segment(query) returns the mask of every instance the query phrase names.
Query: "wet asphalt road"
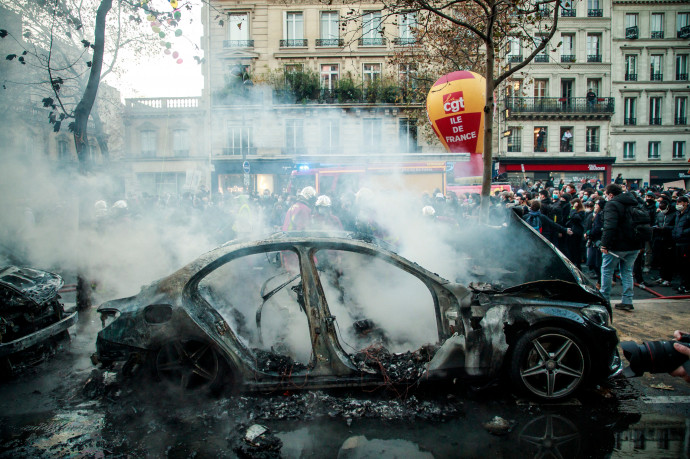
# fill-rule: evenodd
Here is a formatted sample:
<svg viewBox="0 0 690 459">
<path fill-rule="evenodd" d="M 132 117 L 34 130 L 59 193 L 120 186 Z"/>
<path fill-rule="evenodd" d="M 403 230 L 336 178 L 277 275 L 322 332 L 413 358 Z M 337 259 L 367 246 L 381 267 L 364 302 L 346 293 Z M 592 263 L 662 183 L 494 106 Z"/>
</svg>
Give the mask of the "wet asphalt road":
<svg viewBox="0 0 690 459">
<path fill-rule="evenodd" d="M 630 380 L 623 379 L 559 405 L 540 405 L 512 397 L 502 386 L 479 390 L 462 385 L 418 394 L 402 401 L 390 393 L 288 393 L 259 397 L 239 396 L 214 399 L 199 395 L 170 394 L 144 380 L 121 380 L 115 372 L 96 373 L 104 379 L 92 379 L 94 368 L 89 359 L 100 323 L 97 315 L 86 312 L 71 332 L 73 340 L 51 359 L 0 386 L 0 457 L 237 457 L 232 448 L 233 438 L 243 435 L 240 425 L 258 423 L 269 428 L 282 442 L 281 457 L 625 457 L 631 455 L 653 457 L 687 457 L 690 446 L 690 384 L 667 375 L 650 375 Z M 636 288 L 636 312 L 613 314 L 623 340 L 665 338 L 676 328 L 690 329 L 690 301 L 643 300 Z M 496 418 L 494 427 L 484 426 Z"/>
</svg>

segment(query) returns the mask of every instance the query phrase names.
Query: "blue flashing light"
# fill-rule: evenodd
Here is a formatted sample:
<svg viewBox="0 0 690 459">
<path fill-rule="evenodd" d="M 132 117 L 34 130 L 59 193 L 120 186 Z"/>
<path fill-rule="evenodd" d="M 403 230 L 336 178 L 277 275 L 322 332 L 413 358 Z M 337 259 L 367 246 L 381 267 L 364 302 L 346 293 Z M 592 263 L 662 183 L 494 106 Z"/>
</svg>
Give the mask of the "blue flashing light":
<svg viewBox="0 0 690 459">
<path fill-rule="evenodd" d="M 297 169 L 300 171 L 306 171 L 310 170 L 310 168 L 308 164 L 301 164 L 297 166 Z"/>
</svg>

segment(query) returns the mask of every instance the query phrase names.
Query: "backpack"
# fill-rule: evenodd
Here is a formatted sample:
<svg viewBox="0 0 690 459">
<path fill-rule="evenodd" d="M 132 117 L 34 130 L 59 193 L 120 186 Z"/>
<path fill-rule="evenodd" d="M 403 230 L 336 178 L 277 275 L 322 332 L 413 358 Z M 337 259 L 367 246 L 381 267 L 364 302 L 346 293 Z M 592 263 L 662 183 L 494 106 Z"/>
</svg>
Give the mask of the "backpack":
<svg viewBox="0 0 690 459">
<path fill-rule="evenodd" d="M 533 228 L 537 231 L 541 233 L 542 232 L 542 228 L 540 215 L 539 213 L 535 213 L 529 212 L 524 218 L 527 223 Z"/>
<path fill-rule="evenodd" d="M 652 240 L 653 231 L 651 225 L 649 213 L 643 205 L 641 204 L 634 206 L 630 206 L 626 208 L 626 214 L 632 230 L 632 235 L 634 240 L 640 243 L 648 242 Z"/>
</svg>

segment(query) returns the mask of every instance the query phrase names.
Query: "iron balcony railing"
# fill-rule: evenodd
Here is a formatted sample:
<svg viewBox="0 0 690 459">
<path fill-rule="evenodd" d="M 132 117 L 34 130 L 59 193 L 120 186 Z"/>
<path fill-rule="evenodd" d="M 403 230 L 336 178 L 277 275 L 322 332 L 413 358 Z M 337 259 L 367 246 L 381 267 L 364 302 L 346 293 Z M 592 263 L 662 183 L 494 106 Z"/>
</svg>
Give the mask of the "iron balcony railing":
<svg viewBox="0 0 690 459">
<path fill-rule="evenodd" d="M 308 45 L 308 40 L 306 39 L 281 39 L 280 42 L 280 46 L 281 48 L 292 47 L 307 47 Z"/>
<path fill-rule="evenodd" d="M 257 147 L 250 147 L 244 146 L 242 147 L 226 147 L 222 149 L 223 155 L 228 156 L 257 155 Z"/>
<path fill-rule="evenodd" d="M 523 58 L 524 57 L 520 54 L 516 55 L 512 55 L 512 54 L 507 56 L 507 61 L 510 63 L 515 63 L 522 62 Z"/>
<path fill-rule="evenodd" d="M 675 120 L 675 125 L 687 125 L 687 117 L 676 117 Z"/>
<path fill-rule="evenodd" d="M 316 39 L 315 44 L 318 47 L 343 47 L 344 45 L 344 40 L 342 39 Z"/>
<path fill-rule="evenodd" d="M 627 27 L 625 31 L 625 38 L 628 39 L 637 39 L 639 36 L 639 29 L 636 25 L 632 27 Z"/>
<path fill-rule="evenodd" d="M 662 118 L 660 117 L 650 117 L 650 121 L 649 124 L 652 125 L 661 125 L 662 123 Z"/>
<path fill-rule="evenodd" d="M 679 81 L 687 81 L 688 79 L 688 73 L 676 73 L 676 80 Z"/>
<path fill-rule="evenodd" d="M 650 75 L 650 80 L 653 81 L 663 81 L 663 74 L 661 73 L 653 73 L 651 74 Z"/>
<path fill-rule="evenodd" d="M 588 55 L 587 58 L 587 62 L 594 63 L 598 63 L 602 62 L 602 55 L 596 54 L 594 55 Z"/>
<path fill-rule="evenodd" d="M 540 63 L 544 63 L 549 62 L 549 56 L 545 54 L 539 54 L 534 58 L 534 62 Z"/>
<path fill-rule="evenodd" d="M 564 17 L 576 17 L 576 10 L 571 8 L 565 8 L 561 10 L 561 16 Z"/>
<path fill-rule="evenodd" d="M 651 38 L 654 39 L 663 39 L 664 37 L 664 32 L 662 31 L 652 31 L 651 34 Z"/>
<path fill-rule="evenodd" d="M 588 17 L 603 17 L 603 9 L 588 9 Z"/>
<path fill-rule="evenodd" d="M 223 43 L 223 47 L 226 48 L 253 48 L 254 46 L 254 40 L 224 40 Z"/>
<path fill-rule="evenodd" d="M 572 98 L 546 97 L 520 98 L 522 97 L 511 97 L 506 99 L 506 105 L 512 114 L 526 114 L 551 113 L 556 114 L 560 113 L 581 114 L 614 114 L 614 98 L 610 97 L 598 98 L 593 101 L 587 101 L 586 97 Z"/>
<path fill-rule="evenodd" d="M 422 92 L 409 87 L 401 86 L 388 86 L 381 88 L 369 88 L 364 85 L 357 85 L 352 87 L 329 89 L 320 89 L 308 94 L 299 95 L 289 88 L 278 88 L 273 90 L 272 100 L 274 104 L 303 104 L 307 103 L 320 104 L 385 103 L 389 104 L 400 103 L 421 103 L 426 97 Z"/>
<path fill-rule="evenodd" d="M 358 41 L 359 46 L 385 46 L 387 43 L 387 39 L 382 37 L 380 38 L 360 38 Z"/>
<path fill-rule="evenodd" d="M 416 38 L 393 38 L 393 43 L 398 46 L 408 46 L 415 45 L 416 43 Z"/>
<path fill-rule="evenodd" d="M 690 25 L 680 28 L 677 32 L 677 38 L 681 38 L 683 39 L 690 38 Z"/>
<path fill-rule="evenodd" d="M 595 142 L 587 142 L 586 145 L 586 152 L 599 152 L 599 142 L 597 141 Z"/>
<path fill-rule="evenodd" d="M 636 122 L 636 118 L 632 117 L 627 117 L 625 118 L 624 119 L 624 125 L 630 125 L 632 126 L 637 124 Z"/>
<path fill-rule="evenodd" d="M 576 61 L 576 56 L 573 54 L 565 54 L 561 55 L 561 62 L 568 63 L 572 63 Z"/>
<path fill-rule="evenodd" d="M 625 76 L 625 81 L 637 81 L 637 74 L 626 73 Z"/>
</svg>

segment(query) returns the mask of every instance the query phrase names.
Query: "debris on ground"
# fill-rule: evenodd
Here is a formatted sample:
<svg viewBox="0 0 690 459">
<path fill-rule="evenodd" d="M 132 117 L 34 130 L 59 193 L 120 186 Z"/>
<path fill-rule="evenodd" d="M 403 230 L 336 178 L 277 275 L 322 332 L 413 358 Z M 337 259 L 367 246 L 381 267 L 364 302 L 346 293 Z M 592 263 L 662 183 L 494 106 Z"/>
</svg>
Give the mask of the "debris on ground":
<svg viewBox="0 0 690 459">
<path fill-rule="evenodd" d="M 656 389 L 662 390 L 673 391 L 674 389 L 675 388 L 671 386 L 664 383 L 657 383 L 659 384 L 654 384 L 650 385 L 651 388 Z"/>
<path fill-rule="evenodd" d="M 427 345 L 413 352 L 408 352 L 397 354 L 390 353 L 384 346 L 370 346 L 360 351 L 352 356 L 353 360 L 358 367 L 364 371 L 372 369 L 379 373 L 383 376 L 384 383 L 390 384 L 408 382 L 408 383 L 417 382 L 426 374 L 428 362 L 431 360 L 438 349 L 438 346 Z"/>
<path fill-rule="evenodd" d="M 491 434 L 500 436 L 508 434 L 512 430 L 513 422 L 507 420 L 499 416 L 495 416 L 492 420 L 483 424 L 483 427 Z"/>
<path fill-rule="evenodd" d="M 256 366 L 259 371 L 270 373 L 279 373 L 277 374 L 288 376 L 295 372 L 306 370 L 307 366 L 301 363 L 295 361 L 289 356 L 266 351 L 254 348 L 253 350 L 255 357 Z"/>
<path fill-rule="evenodd" d="M 254 424 L 248 427 L 244 424 L 238 424 L 234 433 L 228 440 L 231 449 L 241 458 L 263 459 L 276 458 L 281 458 L 280 451 L 282 447 L 282 441 L 270 431 L 267 427 L 258 424 Z"/>
</svg>

